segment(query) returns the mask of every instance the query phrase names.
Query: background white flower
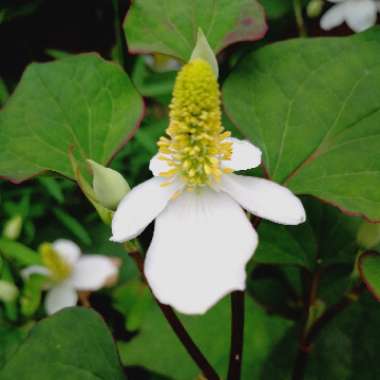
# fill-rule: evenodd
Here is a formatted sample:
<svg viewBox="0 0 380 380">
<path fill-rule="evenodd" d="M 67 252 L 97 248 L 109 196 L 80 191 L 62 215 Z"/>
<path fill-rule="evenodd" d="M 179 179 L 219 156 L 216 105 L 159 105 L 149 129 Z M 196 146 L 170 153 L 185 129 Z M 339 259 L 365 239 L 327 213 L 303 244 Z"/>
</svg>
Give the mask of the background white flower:
<svg viewBox="0 0 380 380">
<path fill-rule="evenodd" d="M 321 28 L 325 30 L 330 30 L 340 25 L 344 22 L 355 32 L 361 32 L 375 25 L 377 18 L 377 12 L 380 11 L 380 2 L 373 0 L 328 0 L 331 2 L 336 4 L 329 9 L 327 11 L 322 17 L 320 21 Z"/>
<path fill-rule="evenodd" d="M 52 314 L 64 308 L 76 305 L 78 298 L 77 291 L 96 291 L 106 285 L 108 281 L 116 278 L 118 274 L 118 266 L 111 258 L 99 255 L 81 255 L 81 250 L 74 242 L 60 238 L 50 245 L 45 245 L 42 249 L 43 262 L 46 266 L 32 266 L 24 269 L 21 273 L 24 279 L 33 274 L 39 274 L 47 276 L 49 280 L 47 286 L 49 289 L 45 301 L 45 308 L 48 314 Z"/>
</svg>

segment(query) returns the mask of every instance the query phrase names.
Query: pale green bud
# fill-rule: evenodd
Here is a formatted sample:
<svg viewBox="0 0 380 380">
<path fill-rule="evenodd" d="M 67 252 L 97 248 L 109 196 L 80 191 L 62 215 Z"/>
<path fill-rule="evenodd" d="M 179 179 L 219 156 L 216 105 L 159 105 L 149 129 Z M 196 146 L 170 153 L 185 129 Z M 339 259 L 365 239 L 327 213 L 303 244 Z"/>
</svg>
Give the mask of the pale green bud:
<svg viewBox="0 0 380 380">
<path fill-rule="evenodd" d="M 380 224 L 369 223 L 367 222 L 363 222 L 360 227 L 357 234 L 357 241 L 360 246 L 365 249 L 371 249 L 377 246 L 380 242 Z"/>
<path fill-rule="evenodd" d="M 92 169 L 93 175 L 93 188 L 96 199 L 101 205 L 111 210 L 115 209 L 121 200 L 130 190 L 130 188 L 127 182 L 120 173 L 112 169 L 103 166 L 91 160 L 86 160 L 90 165 Z"/>
<path fill-rule="evenodd" d="M 311 0 L 308 4 L 307 9 L 307 13 L 308 17 L 312 18 L 316 18 L 319 17 L 322 11 L 324 4 L 324 0 Z"/>
<path fill-rule="evenodd" d="M 0 281 L 0 300 L 4 302 L 11 302 L 15 300 L 18 295 L 18 288 L 12 283 L 7 281 L 1 280 Z"/>
<path fill-rule="evenodd" d="M 9 239 L 13 240 L 17 240 L 21 232 L 22 226 L 23 221 L 21 216 L 19 215 L 15 215 L 6 222 L 3 229 L 3 236 Z"/>
</svg>

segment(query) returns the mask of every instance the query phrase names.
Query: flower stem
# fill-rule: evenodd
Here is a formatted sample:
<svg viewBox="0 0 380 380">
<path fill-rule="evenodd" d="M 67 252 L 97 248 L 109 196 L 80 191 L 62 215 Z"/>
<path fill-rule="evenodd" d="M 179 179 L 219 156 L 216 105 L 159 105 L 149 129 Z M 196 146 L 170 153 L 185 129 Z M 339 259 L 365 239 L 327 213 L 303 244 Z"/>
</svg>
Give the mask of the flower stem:
<svg viewBox="0 0 380 380">
<path fill-rule="evenodd" d="M 244 325 L 245 297 L 243 291 L 236 291 L 231 294 L 231 311 L 232 315 L 231 322 L 231 340 L 230 353 L 228 375 L 227 380 L 240 380 L 244 338 Z"/>
<path fill-rule="evenodd" d="M 167 321 L 178 338 L 207 380 L 220 380 L 219 376 L 195 343 L 190 336 L 172 308 L 170 306 L 160 303 L 155 297 L 155 300 Z M 144 273 L 143 260 L 139 251 L 134 251 L 129 253 L 134 260 L 144 281 L 147 282 Z"/>
<path fill-rule="evenodd" d="M 303 17 L 302 12 L 302 0 L 293 0 L 293 4 L 296 21 L 299 34 L 300 37 L 307 37 L 307 33 Z"/>
</svg>

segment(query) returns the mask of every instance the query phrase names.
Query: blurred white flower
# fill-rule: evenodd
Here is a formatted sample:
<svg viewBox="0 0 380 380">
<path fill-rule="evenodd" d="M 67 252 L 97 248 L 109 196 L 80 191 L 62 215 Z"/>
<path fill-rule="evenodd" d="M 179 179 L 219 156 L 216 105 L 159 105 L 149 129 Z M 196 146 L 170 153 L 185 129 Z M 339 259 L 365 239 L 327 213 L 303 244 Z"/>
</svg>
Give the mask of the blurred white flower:
<svg viewBox="0 0 380 380">
<path fill-rule="evenodd" d="M 124 242 L 136 237 L 155 219 L 154 235 L 146 256 L 144 269 L 146 278 L 157 299 L 162 303 L 171 305 L 179 311 L 188 314 L 202 314 L 225 295 L 234 290 L 245 290 L 245 265 L 254 253 L 258 241 L 257 234 L 242 208 L 256 215 L 281 224 L 300 224 L 306 219 L 302 202 L 287 189 L 266 179 L 237 175 L 232 172 L 257 167 L 261 161 L 261 151 L 249 142 L 232 138 L 221 126 L 220 93 L 217 81 L 216 59 L 202 33 L 197 42 L 208 45 L 201 48 L 197 46 L 189 63 L 185 65 L 177 76 L 170 108 L 170 122 L 166 135 L 159 140 L 160 151 L 149 163 L 154 177 L 132 189 L 119 204 L 112 222 L 112 241 Z"/>
<path fill-rule="evenodd" d="M 171 71 L 175 71 L 179 70 L 181 66 L 180 62 L 176 59 L 172 57 L 163 54 L 157 53 L 153 53 L 155 54 L 151 54 L 143 55 L 143 58 L 147 66 L 154 71 L 159 73 Z"/>
<path fill-rule="evenodd" d="M 76 305 L 78 298 L 77 291 L 95 291 L 105 286 L 109 281 L 117 278 L 118 272 L 118 265 L 109 257 L 98 255 L 81 255 L 81 251 L 79 247 L 70 240 L 60 239 L 51 244 L 45 243 L 41 246 L 41 251 L 43 266 L 31 266 L 24 269 L 20 274 L 25 278 L 34 274 L 38 274 L 47 276 L 49 280 L 47 286 L 49 290 L 45 299 L 45 309 L 49 315 L 54 313 L 64 308 Z"/>
<path fill-rule="evenodd" d="M 380 11 L 380 2 L 373 0 L 327 0 L 336 4 L 331 7 L 322 17 L 320 21 L 321 28 L 325 30 L 330 30 L 340 25 L 344 22 L 355 32 L 361 32 L 375 25 L 377 18 L 377 12 Z"/>
</svg>

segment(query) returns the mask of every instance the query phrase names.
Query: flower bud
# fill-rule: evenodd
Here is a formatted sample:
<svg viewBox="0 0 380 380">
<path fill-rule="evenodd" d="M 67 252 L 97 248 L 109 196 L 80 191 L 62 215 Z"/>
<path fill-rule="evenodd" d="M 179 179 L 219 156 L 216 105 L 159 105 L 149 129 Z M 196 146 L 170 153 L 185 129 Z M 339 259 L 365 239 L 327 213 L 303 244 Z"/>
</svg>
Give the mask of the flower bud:
<svg viewBox="0 0 380 380">
<path fill-rule="evenodd" d="M 3 229 L 3 236 L 9 239 L 13 240 L 17 240 L 21 232 L 22 226 L 23 221 L 21 216 L 19 215 L 15 215 L 6 222 Z"/>
<path fill-rule="evenodd" d="M 97 201 L 103 206 L 109 209 L 115 209 L 121 200 L 130 190 L 130 188 L 127 182 L 120 173 L 112 169 L 103 166 L 91 160 L 87 160 L 91 166 L 93 174 L 93 188 Z"/>
<path fill-rule="evenodd" d="M 208 41 L 201 28 L 199 28 L 198 31 L 196 44 L 193 50 L 191 55 L 190 62 L 199 59 L 206 61 L 211 67 L 217 79 L 219 72 L 218 63 L 215 54 L 209 44 Z"/>
<path fill-rule="evenodd" d="M 363 222 L 360 227 L 357 234 L 357 241 L 360 246 L 365 249 L 371 249 L 378 245 L 380 242 L 380 224 L 369 223 L 367 222 Z"/>
<path fill-rule="evenodd" d="M 15 300 L 18 295 L 18 288 L 12 283 L 4 280 L 0 280 L 0 300 L 4 302 L 11 302 Z"/>
<path fill-rule="evenodd" d="M 308 5 L 307 8 L 307 13 L 308 17 L 312 18 L 316 18 L 319 17 L 322 11 L 324 5 L 324 1 L 322 0 L 311 0 Z"/>
</svg>

